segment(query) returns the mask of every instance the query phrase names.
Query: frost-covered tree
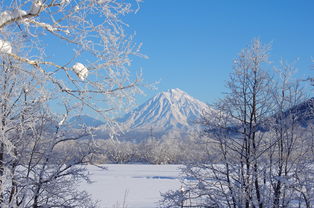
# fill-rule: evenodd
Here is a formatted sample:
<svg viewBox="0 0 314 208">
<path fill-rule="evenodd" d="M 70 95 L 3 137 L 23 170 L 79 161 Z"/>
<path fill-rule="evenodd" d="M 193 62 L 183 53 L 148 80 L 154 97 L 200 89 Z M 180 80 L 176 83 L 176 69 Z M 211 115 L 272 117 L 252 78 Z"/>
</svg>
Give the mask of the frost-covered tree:
<svg viewBox="0 0 314 208">
<path fill-rule="evenodd" d="M 121 17 L 133 11 L 138 7 L 126 1 L 112 0 L 85 0 L 81 1 L 61 0 L 26 0 L 24 1 L 6 1 L 1 4 L 0 41 L 2 55 L 23 64 L 23 70 L 43 75 L 45 87 L 54 90 L 54 97 L 66 97 L 67 104 L 86 106 L 103 115 L 107 120 L 111 118 L 108 114 L 114 109 L 119 109 L 121 102 L 132 99 L 132 95 L 138 91 L 137 84 L 141 77 L 133 77 L 132 81 L 129 70 L 132 55 L 139 55 L 139 46 L 133 42 L 133 37 L 127 29 Z M 62 54 L 51 56 L 51 48 Z M 55 50 L 60 43 L 61 50 Z"/>
<path fill-rule="evenodd" d="M 103 148 L 102 149 L 105 155 L 106 155 L 106 159 L 112 163 L 121 163 L 136 162 L 138 161 L 134 161 L 135 156 L 137 152 L 136 147 L 136 145 L 130 142 L 123 142 L 116 140 L 106 140 L 103 145 L 102 143 Z"/>
<path fill-rule="evenodd" d="M 310 139 L 306 135 L 309 129 L 303 128 L 298 121 L 301 116 L 301 112 L 290 109 L 304 100 L 302 90 L 297 82 L 291 80 L 293 66 L 282 63 L 276 70 L 275 75 L 271 76 L 266 67 L 268 66 L 269 46 L 263 44 L 258 40 L 254 40 L 250 46 L 242 51 L 234 62 L 234 70 L 227 84 L 229 91 L 223 99 L 215 105 L 217 112 L 203 115 L 203 122 L 205 133 L 211 140 L 212 145 L 215 149 L 216 157 L 212 157 L 207 161 L 187 166 L 183 173 L 194 180 L 186 182 L 184 190 L 172 191 L 164 195 L 164 207 L 295 207 L 311 207 L 313 203 L 313 190 L 311 184 L 314 178 L 312 165 L 313 155 L 309 153 L 311 148 Z"/>
<path fill-rule="evenodd" d="M 125 163 L 136 162 L 152 164 L 173 164 L 192 163 L 196 161 L 204 161 L 207 155 L 207 149 L 203 147 L 204 142 L 195 143 L 195 141 L 178 138 L 165 137 L 161 139 L 153 138 L 149 138 L 138 143 L 132 143 L 127 141 L 105 140 L 97 140 L 96 142 L 98 147 L 97 150 L 100 154 L 95 154 L 91 156 L 92 161 L 96 163 Z"/>
<path fill-rule="evenodd" d="M 0 201 L 1 207 L 70 207 L 75 206 L 88 207 L 83 202 L 87 202 L 85 195 L 73 189 L 73 183 L 75 179 L 86 178 L 82 168 L 78 166 L 88 162 L 90 155 L 96 151 L 91 143 L 77 142 L 84 136 L 92 132 L 82 128 L 79 132 L 70 132 L 66 125 L 67 118 L 87 108 L 101 115 L 113 132 L 116 130 L 115 123 L 111 120 L 112 114 L 126 107 L 124 104 L 132 103 L 134 94 L 140 92 L 137 84 L 141 80 L 140 76 L 135 76 L 129 71 L 132 55 L 140 56 L 139 45 L 134 43 L 132 32 L 122 20 L 124 16 L 137 10 L 139 1 L 107 0 L 31 0 L 15 1 L 0 1 L 0 53 L 1 65 L 0 120 Z M 49 108 L 53 105 L 58 105 L 59 114 Z M 71 149 L 69 144 L 78 147 Z"/>
<path fill-rule="evenodd" d="M 90 155 L 96 151 L 92 141 L 87 140 L 79 142 L 80 139 L 89 134 L 81 132 L 79 134 L 72 132 L 69 134 L 68 126 L 60 126 L 56 125 L 56 120 L 48 112 L 41 110 L 36 112 L 36 125 L 26 129 L 15 136 L 19 140 L 19 144 L 15 148 L 15 154 L 6 167 L 10 172 L 10 177 L 6 177 L 6 182 L 3 199 L 5 204 L 17 207 L 92 207 L 96 206 L 91 201 L 87 193 L 76 189 L 82 179 L 89 180 L 84 165 L 90 163 Z"/>
<path fill-rule="evenodd" d="M 269 201 L 268 206 L 279 207 L 286 207 L 293 206 L 293 200 L 298 201 L 302 207 L 310 207 L 307 201 L 313 201 L 313 196 L 304 196 L 299 199 L 300 193 L 293 187 L 302 185 L 301 191 L 305 187 L 301 184 L 308 182 L 302 182 L 295 178 L 300 170 L 300 168 L 306 171 L 306 176 L 313 177 L 313 171 L 310 167 L 313 156 L 309 155 L 309 150 L 312 145 L 307 135 L 310 129 L 300 127 L 300 120 L 306 120 L 310 115 L 312 106 L 305 106 L 305 113 L 300 109 L 294 110 L 294 107 L 304 100 L 304 95 L 301 87 L 299 83 L 292 80 L 292 75 L 295 71 L 294 66 L 281 61 L 279 69 L 275 68 L 279 78 L 279 82 L 274 86 L 275 88 L 272 98 L 276 112 L 271 121 L 269 121 L 269 134 L 268 138 L 269 148 L 265 154 L 264 158 L 267 162 L 267 177 L 270 181 L 271 189 L 268 196 L 270 200 Z"/>
</svg>

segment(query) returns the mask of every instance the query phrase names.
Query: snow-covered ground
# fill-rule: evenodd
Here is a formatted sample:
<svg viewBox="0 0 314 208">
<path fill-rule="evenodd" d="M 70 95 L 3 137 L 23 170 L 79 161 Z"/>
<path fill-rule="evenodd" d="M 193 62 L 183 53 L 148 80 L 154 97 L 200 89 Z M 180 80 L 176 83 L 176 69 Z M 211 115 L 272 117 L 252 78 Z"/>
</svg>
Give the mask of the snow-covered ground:
<svg viewBox="0 0 314 208">
<path fill-rule="evenodd" d="M 88 169 L 91 174 L 91 180 L 95 182 L 91 184 L 83 183 L 81 188 L 82 188 L 92 195 L 92 199 L 99 200 L 100 207 L 111 208 L 120 208 L 125 204 L 127 208 L 149 208 L 158 207 L 159 203 L 158 202 L 161 198 L 160 194 L 172 189 L 180 189 L 179 172 L 180 174 L 179 165 L 145 165 L 139 164 L 121 165 L 113 164 L 111 165 L 106 165 L 107 170 L 103 170 L 92 166 L 88 166 Z"/>
</svg>

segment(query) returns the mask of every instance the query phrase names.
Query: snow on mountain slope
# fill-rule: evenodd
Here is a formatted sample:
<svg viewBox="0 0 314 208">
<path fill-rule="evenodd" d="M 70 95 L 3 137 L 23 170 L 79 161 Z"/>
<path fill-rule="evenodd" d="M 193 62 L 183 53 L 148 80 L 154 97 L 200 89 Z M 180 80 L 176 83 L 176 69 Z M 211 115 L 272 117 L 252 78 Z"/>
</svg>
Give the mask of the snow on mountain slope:
<svg viewBox="0 0 314 208">
<path fill-rule="evenodd" d="M 171 89 L 165 92 L 160 93 L 132 111 L 119 120 L 120 123 L 122 123 L 126 130 L 130 132 L 134 131 L 139 132 L 147 131 L 148 132 L 151 130 L 160 134 L 168 132 L 172 130 L 177 131 L 186 131 L 190 130 L 196 126 L 195 122 L 201 115 L 203 110 L 212 110 L 204 103 L 192 97 L 183 91 L 177 88 L 175 89 Z"/>
</svg>

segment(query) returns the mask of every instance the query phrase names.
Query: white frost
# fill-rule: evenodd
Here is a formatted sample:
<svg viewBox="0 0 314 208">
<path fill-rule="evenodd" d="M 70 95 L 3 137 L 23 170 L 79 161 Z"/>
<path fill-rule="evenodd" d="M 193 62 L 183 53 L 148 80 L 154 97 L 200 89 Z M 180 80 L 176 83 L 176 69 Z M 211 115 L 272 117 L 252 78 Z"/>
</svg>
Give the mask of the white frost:
<svg viewBox="0 0 314 208">
<path fill-rule="evenodd" d="M 10 43 L 11 42 L 5 41 L 0 39 L 0 53 L 12 53 L 12 47 Z"/>
<path fill-rule="evenodd" d="M 31 14 L 38 14 L 42 9 L 44 4 L 43 4 L 42 0 L 34 0 L 30 11 Z"/>
<path fill-rule="evenodd" d="M 70 2 L 70 0 L 61 0 L 60 4 L 62 5 L 63 4 L 69 4 Z"/>
<path fill-rule="evenodd" d="M 57 28 L 56 28 L 51 25 L 44 23 L 36 23 L 37 25 L 43 27 L 47 29 L 48 31 L 53 32 L 57 30 Z"/>
<path fill-rule="evenodd" d="M 0 16 L 0 23 L 1 25 L 5 23 L 6 22 L 11 20 L 11 11 L 5 11 L 1 13 Z"/>
<path fill-rule="evenodd" d="M 73 70 L 81 80 L 85 80 L 87 78 L 88 74 L 88 69 L 81 63 L 76 63 L 73 67 L 72 66 Z"/>
<path fill-rule="evenodd" d="M 98 0 L 97 3 L 100 4 L 110 3 L 112 1 L 110 0 Z"/>
<path fill-rule="evenodd" d="M 27 14 L 27 12 L 23 10 L 17 9 L 16 9 L 12 11 L 5 10 L 7 11 L 2 12 L 0 15 L 0 23 L 1 25 L 16 18 L 20 17 Z"/>
<path fill-rule="evenodd" d="M 62 126 L 64 123 L 67 117 L 67 116 L 68 115 L 64 114 L 62 119 L 58 124 L 58 126 Z"/>
<path fill-rule="evenodd" d="M 74 8 L 75 11 L 78 11 L 80 8 L 77 4 Z"/>
<path fill-rule="evenodd" d="M 13 18 L 15 18 L 23 16 L 27 14 L 27 12 L 23 10 L 19 9 L 14 9 L 12 13 Z"/>
</svg>

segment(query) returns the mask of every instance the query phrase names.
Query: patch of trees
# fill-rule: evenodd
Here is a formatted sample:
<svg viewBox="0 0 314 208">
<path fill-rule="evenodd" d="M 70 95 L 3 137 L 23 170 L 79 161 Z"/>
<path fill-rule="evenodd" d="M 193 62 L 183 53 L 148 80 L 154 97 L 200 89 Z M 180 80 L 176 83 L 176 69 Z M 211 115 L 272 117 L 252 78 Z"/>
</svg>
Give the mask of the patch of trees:
<svg viewBox="0 0 314 208">
<path fill-rule="evenodd" d="M 99 153 L 103 156 L 98 156 L 93 162 L 100 164 L 109 163 L 136 163 L 159 164 L 180 164 L 194 162 L 199 161 L 203 161 L 208 158 L 208 152 L 210 148 L 204 141 L 200 141 L 190 140 L 178 138 L 166 138 L 162 139 L 150 138 L 139 143 L 135 143 L 122 141 L 112 140 L 97 140 L 97 144 L 99 148 Z"/>
</svg>

